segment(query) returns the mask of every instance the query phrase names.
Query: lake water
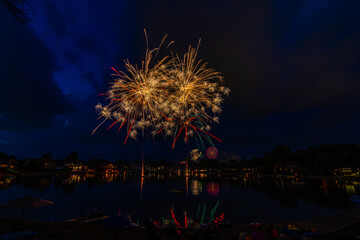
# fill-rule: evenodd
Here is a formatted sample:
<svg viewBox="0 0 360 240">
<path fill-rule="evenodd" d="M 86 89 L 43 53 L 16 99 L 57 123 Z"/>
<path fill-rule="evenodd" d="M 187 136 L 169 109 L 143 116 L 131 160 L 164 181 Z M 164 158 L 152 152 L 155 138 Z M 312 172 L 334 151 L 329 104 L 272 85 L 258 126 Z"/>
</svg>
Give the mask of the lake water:
<svg viewBox="0 0 360 240">
<path fill-rule="evenodd" d="M 171 218 L 171 207 L 177 219 L 184 219 L 185 212 L 188 217 L 209 219 L 224 213 L 225 219 L 233 224 L 248 224 L 252 222 L 281 222 L 301 220 L 335 215 L 350 211 L 354 208 L 349 201 L 349 196 L 354 195 L 360 192 L 359 182 L 330 180 L 304 180 L 303 184 L 288 180 L 279 180 L 271 178 L 222 178 L 212 179 L 204 177 L 200 178 L 170 177 L 162 175 L 147 175 L 144 179 L 118 174 L 120 175 L 97 176 L 81 176 L 77 175 L 65 176 L 33 177 L 4 179 L 0 179 L 0 204 L 27 195 L 53 201 L 53 205 L 32 209 L 25 209 L 25 219 L 47 221 L 62 221 L 83 216 L 88 209 L 95 208 L 102 208 L 107 215 L 115 214 L 119 212 L 130 215 L 135 222 L 144 223 L 149 216 L 157 220 Z M 0 217 L 20 218 L 22 210 L 0 210 Z"/>
</svg>

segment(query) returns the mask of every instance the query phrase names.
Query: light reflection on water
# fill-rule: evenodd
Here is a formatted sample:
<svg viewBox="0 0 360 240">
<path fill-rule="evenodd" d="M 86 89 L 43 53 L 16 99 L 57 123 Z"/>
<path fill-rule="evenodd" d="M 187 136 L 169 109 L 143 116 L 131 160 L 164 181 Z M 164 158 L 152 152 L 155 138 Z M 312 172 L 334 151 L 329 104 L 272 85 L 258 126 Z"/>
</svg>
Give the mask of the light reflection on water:
<svg viewBox="0 0 360 240">
<path fill-rule="evenodd" d="M 191 191 L 194 196 L 198 196 L 201 192 L 202 194 L 203 188 L 202 182 L 196 179 L 192 180 L 191 181 Z"/>
<path fill-rule="evenodd" d="M 186 211 L 188 215 L 195 214 L 199 205 L 215 206 L 219 200 L 218 211 L 225 213 L 225 218 L 234 224 L 245 224 L 256 221 L 265 222 L 279 222 L 321 217 L 338 214 L 353 209 L 348 197 L 360 192 L 359 182 L 327 179 L 310 180 L 299 182 L 292 180 L 281 180 L 270 178 L 249 178 L 233 177 L 211 178 L 203 174 L 187 178 L 177 174 L 170 176 L 162 174 L 149 174 L 142 178 L 135 176 L 130 172 L 117 172 L 100 175 L 91 174 L 83 175 L 29 177 L 0 179 L 0 204 L 27 194 L 33 196 L 53 201 L 55 205 L 34 209 L 27 209 L 25 218 L 39 220 L 53 220 L 62 221 L 68 219 L 80 217 L 90 208 L 102 208 L 106 214 L 114 214 L 120 211 L 125 214 L 130 214 L 135 219 L 140 219 L 140 223 L 149 216 L 159 219 L 169 217 L 171 207 L 181 215 Z M 22 213 L 19 209 L 9 211 L 0 211 L 0 217 L 10 217 L 17 218 Z"/>
</svg>

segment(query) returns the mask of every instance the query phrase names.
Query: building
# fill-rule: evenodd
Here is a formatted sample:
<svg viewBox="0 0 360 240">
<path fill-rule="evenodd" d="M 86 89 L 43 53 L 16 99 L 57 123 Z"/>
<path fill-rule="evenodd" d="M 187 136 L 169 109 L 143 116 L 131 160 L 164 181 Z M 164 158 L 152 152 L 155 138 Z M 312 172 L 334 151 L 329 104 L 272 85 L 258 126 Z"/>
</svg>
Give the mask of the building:
<svg viewBox="0 0 360 240">
<path fill-rule="evenodd" d="M 18 164 L 18 161 L 14 158 L 16 157 L 12 157 L 12 158 L 7 159 L 0 162 L 0 166 L 1 168 L 12 169 L 16 169 Z"/>
<path fill-rule="evenodd" d="M 354 169 L 346 167 L 342 168 L 337 168 L 332 170 L 332 174 L 336 176 L 353 176 L 358 175 L 360 174 L 359 169 Z"/>
<path fill-rule="evenodd" d="M 298 163 L 294 162 L 279 162 L 275 164 L 274 169 L 274 173 L 277 174 L 291 174 L 300 173 L 304 170 L 303 169 Z"/>
<path fill-rule="evenodd" d="M 68 162 L 70 163 L 65 163 L 65 165 L 64 166 L 69 169 L 73 172 L 80 172 L 87 171 L 88 168 L 86 164 L 80 163 Z"/>
</svg>

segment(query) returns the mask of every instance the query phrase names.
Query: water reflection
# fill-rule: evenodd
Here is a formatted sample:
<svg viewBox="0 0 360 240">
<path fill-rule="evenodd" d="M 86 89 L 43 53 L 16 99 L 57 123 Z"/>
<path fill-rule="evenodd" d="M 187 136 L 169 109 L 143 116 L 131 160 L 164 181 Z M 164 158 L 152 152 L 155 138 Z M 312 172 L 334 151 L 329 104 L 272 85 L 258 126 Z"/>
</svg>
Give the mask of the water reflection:
<svg viewBox="0 0 360 240">
<path fill-rule="evenodd" d="M 191 192 L 194 196 L 198 196 L 203 190 L 203 186 L 202 182 L 196 179 L 192 180 L 191 181 Z"/>
<path fill-rule="evenodd" d="M 345 185 L 347 193 L 351 194 L 352 195 L 356 195 L 356 190 L 354 185 L 347 184 Z"/>
<path fill-rule="evenodd" d="M 207 183 L 207 193 L 212 196 L 215 197 L 217 197 L 219 194 L 220 186 L 219 188 L 219 183 L 211 182 L 212 183 Z"/>
<path fill-rule="evenodd" d="M 328 195 L 329 191 L 328 192 L 329 185 L 328 187 L 327 179 L 325 178 L 323 178 L 322 181 L 323 184 L 319 187 L 323 189 L 325 195 Z"/>
<path fill-rule="evenodd" d="M 162 217 L 158 221 L 154 221 L 155 225 L 159 226 L 164 225 L 170 224 L 172 222 L 175 226 L 179 234 L 183 230 L 189 227 L 194 227 L 195 224 L 201 224 L 205 223 L 206 224 L 211 223 L 216 225 L 220 224 L 224 221 L 225 213 L 217 210 L 219 209 L 220 201 L 213 204 L 204 202 L 200 202 L 197 204 L 193 204 L 191 209 L 183 209 L 181 212 L 181 208 L 174 208 L 174 206 L 171 207 L 169 213 Z M 193 207 L 197 205 L 197 210 Z"/>
<path fill-rule="evenodd" d="M 0 189 L 3 190 L 7 190 L 11 188 L 12 186 L 12 184 L 11 184 L 14 180 L 14 178 L 12 177 L 10 178 L 6 178 L 0 179 Z"/>
<path fill-rule="evenodd" d="M 45 192 L 52 186 L 63 191 L 67 195 L 71 195 L 75 193 L 78 186 L 84 185 L 89 187 L 116 184 L 126 186 L 132 186 L 132 184 L 138 184 L 137 196 L 141 199 L 143 196 L 143 189 L 148 185 L 155 185 L 160 189 L 166 189 L 168 195 L 161 196 L 170 199 L 177 198 L 181 198 L 181 190 L 183 195 L 188 197 L 217 198 L 224 196 L 223 194 L 233 194 L 246 191 L 265 194 L 287 208 L 293 208 L 297 206 L 300 200 L 314 203 L 321 206 L 325 206 L 334 209 L 350 210 L 352 207 L 349 201 L 349 196 L 356 195 L 360 192 L 360 186 L 359 181 L 350 181 L 338 179 L 318 179 L 297 181 L 293 179 L 261 178 L 251 177 L 246 177 L 242 178 L 233 176 L 220 178 L 212 178 L 208 177 L 203 173 L 194 173 L 189 178 L 182 175 L 172 174 L 148 174 L 142 178 L 138 175 L 128 172 L 111 171 L 103 174 L 96 174 L 92 173 L 51 176 L 19 177 L 4 178 L 0 179 L 0 191 L 7 191 L 13 187 L 19 186 L 23 189 L 34 189 L 40 192 Z M 180 191 L 175 196 L 171 197 L 170 189 L 175 189 Z M 151 192 L 150 194 L 156 197 L 157 192 Z"/>
<path fill-rule="evenodd" d="M 144 179 L 143 175 L 141 178 L 141 182 L 140 193 L 140 201 L 141 201 L 143 189 Z"/>
</svg>

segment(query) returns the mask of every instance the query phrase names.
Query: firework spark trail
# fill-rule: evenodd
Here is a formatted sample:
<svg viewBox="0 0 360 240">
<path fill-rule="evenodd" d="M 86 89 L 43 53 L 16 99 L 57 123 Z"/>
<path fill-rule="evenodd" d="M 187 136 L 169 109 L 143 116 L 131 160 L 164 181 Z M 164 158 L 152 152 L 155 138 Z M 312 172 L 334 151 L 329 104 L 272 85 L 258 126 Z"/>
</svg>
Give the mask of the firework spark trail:
<svg viewBox="0 0 360 240">
<path fill-rule="evenodd" d="M 194 136 L 200 138 L 204 137 L 211 142 L 209 136 L 221 142 L 222 141 L 207 131 L 211 131 L 211 123 L 220 121 L 217 114 L 221 112 L 221 104 L 223 101 L 223 97 L 229 94 L 230 90 L 222 86 L 223 79 L 220 74 L 212 69 L 207 67 L 207 64 L 196 60 L 198 48 L 194 49 L 190 45 L 188 51 L 181 59 L 178 54 L 170 60 L 169 78 L 167 87 L 170 94 L 168 99 L 170 108 L 165 112 L 175 123 L 176 129 L 166 129 L 173 133 L 174 139 L 172 146 L 173 149 L 177 140 L 184 129 L 184 141 L 188 143 L 189 137 Z"/>
<path fill-rule="evenodd" d="M 165 116 L 159 107 L 159 103 L 162 103 L 167 96 L 163 86 L 168 83 L 166 76 L 168 57 L 164 57 L 155 63 L 155 58 L 160 48 L 161 47 L 150 50 L 146 49 L 145 57 L 140 66 L 130 64 L 128 60 L 125 61 L 125 65 L 126 73 L 111 67 L 116 74 L 112 74 L 117 78 L 110 85 L 108 92 L 105 94 L 110 102 L 106 107 L 99 104 L 94 107 L 99 113 L 99 117 L 104 119 L 95 129 L 93 133 L 107 120 L 114 121 L 108 129 L 118 123 L 120 124 L 118 131 L 127 123 L 125 143 L 129 137 L 136 139 L 140 131 L 144 132 L 147 127 L 156 130 L 159 122 L 164 121 Z M 165 36 L 160 45 L 161 46 L 165 38 Z"/>
<path fill-rule="evenodd" d="M 196 217 L 196 219 L 198 219 L 201 207 L 201 204 L 199 203 L 197 212 Z"/>
<path fill-rule="evenodd" d="M 182 225 L 176 220 L 175 215 L 173 211 L 173 208 L 170 209 L 172 217 L 172 218 L 177 227 L 180 227 Z"/>
<path fill-rule="evenodd" d="M 211 223 L 214 218 L 215 214 L 215 213 L 219 205 L 219 199 L 216 204 L 212 209 L 210 213 L 210 221 Z"/>
<path fill-rule="evenodd" d="M 199 44 L 196 49 L 189 46 L 188 52 L 181 58 L 178 54 L 170 58 L 166 56 L 156 62 L 156 58 L 160 48 L 164 41 L 166 35 L 161 42 L 159 47 L 151 50 L 147 47 L 144 59 L 140 66 L 131 64 L 128 60 L 124 61 L 126 71 L 124 72 L 111 67 L 116 78 L 110 85 L 108 92 L 104 94 L 110 102 L 106 107 L 98 103 L 95 107 L 100 117 L 104 119 L 95 129 L 93 133 L 107 120 L 111 120 L 112 124 L 107 128 L 109 129 L 116 124 L 120 125 L 118 132 L 126 125 L 126 135 L 125 142 L 130 138 L 137 139 L 138 133 L 149 129 L 153 137 L 160 134 L 165 137 L 169 136 L 173 137 L 172 149 L 178 140 L 183 133 L 184 142 L 188 142 L 191 137 L 195 138 L 197 143 L 201 143 L 204 149 L 203 138 L 213 145 L 212 139 L 222 142 L 219 138 L 209 133 L 211 129 L 211 124 L 220 122 L 217 114 L 221 113 L 221 105 L 224 99 L 229 94 L 230 89 L 222 86 L 223 78 L 219 73 L 210 68 L 201 60 L 196 60 Z M 146 42 L 147 44 L 147 36 L 145 31 Z"/>
<path fill-rule="evenodd" d="M 200 222 L 201 225 L 204 221 L 206 209 L 206 205 L 204 202 L 203 207 L 204 205 L 202 214 Z"/>
</svg>

